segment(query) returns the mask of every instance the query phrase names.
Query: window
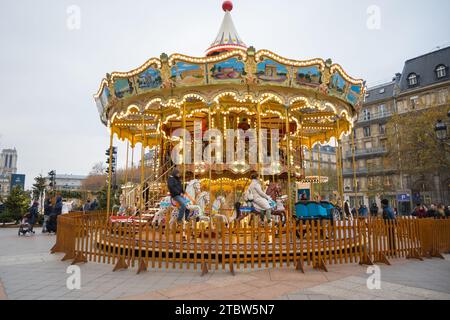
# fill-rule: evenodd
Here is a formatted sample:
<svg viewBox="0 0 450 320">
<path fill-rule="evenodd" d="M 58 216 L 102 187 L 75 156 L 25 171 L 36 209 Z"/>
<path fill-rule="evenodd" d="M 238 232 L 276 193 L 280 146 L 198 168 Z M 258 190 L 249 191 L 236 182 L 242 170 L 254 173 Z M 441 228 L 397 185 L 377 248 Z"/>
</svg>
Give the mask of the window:
<svg viewBox="0 0 450 320">
<path fill-rule="evenodd" d="M 386 125 L 384 124 L 380 124 L 379 127 L 379 133 L 383 135 L 386 134 Z"/>
<path fill-rule="evenodd" d="M 446 77 L 447 73 L 446 67 L 444 65 L 440 65 L 435 69 L 436 75 L 438 79 Z"/>
<path fill-rule="evenodd" d="M 384 116 L 386 112 L 386 106 L 383 104 L 378 106 L 378 110 L 380 117 L 384 117 Z"/>
<path fill-rule="evenodd" d="M 416 74 L 415 73 L 411 73 L 408 77 L 408 85 L 411 87 L 418 85 L 418 78 Z"/>
<path fill-rule="evenodd" d="M 440 90 L 438 94 L 438 103 L 441 104 L 445 104 L 447 101 L 447 97 L 448 93 L 446 89 L 442 89 L 444 90 Z"/>
<path fill-rule="evenodd" d="M 415 97 L 411 97 L 410 100 L 411 109 L 413 110 L 416 109 L 417 105 L 418 107 L 418 96 L 413 96 Z"/>
<path fill-rule="evenodd" d="M 368 127 L 364 127 L 363 130 L 364 133 L 364 137 L 370 137 L 371 135 L 371 129 L 369 125 Z"/>
<path fill-rule="evenodd" d="M 371 114 L 369 110 L 367 109 L 366 108 L 363 112 L 363 120 L 367 121 L 371 119 Z"/>
<path fill-rule="evenodd" d="M 385 93 L 385 88 L 382 88 L 379 90 L 379 94 L 381 94 Z"/>
</svg>

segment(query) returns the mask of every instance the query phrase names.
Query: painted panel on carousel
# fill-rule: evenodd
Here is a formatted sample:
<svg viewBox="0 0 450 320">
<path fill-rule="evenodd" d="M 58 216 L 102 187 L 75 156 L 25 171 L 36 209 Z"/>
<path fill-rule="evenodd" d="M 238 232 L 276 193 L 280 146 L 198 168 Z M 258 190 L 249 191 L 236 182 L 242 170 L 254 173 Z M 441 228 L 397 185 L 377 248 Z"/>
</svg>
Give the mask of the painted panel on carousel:
<svg viewBox="0 0 450 320">
<path fill-rule="evenodd" d="M 352 105 L 356 105 L 361 95 L 362 90 L 361 85 L 352 85 L 350 88 L 349 92 L 347 95 L 347 99 Z"/>
<path fill-rule="evenodd" d="M 104 87 L 104 88 L 100 96 L 100 100 L 103 107 L 104 109 L 107 106 L 111 98 L 111 96 L 110 91 L 108 87 Z"/>
<path fill-rule="evenodd" d="M 226 82 L 231 83 L 240 83 L 243 81 L 244 73 L 244 67 L 245 69 L 244 63 L 236 58 L 230 58 L 228 60 L 209 65 L 210 75 L 210 83 L 222 83 Z"/>
<path fill-rule="evenodd" d="M 322 73 L 321 75 L 320 67 L 315 65 L 311 66 L 303 67 L 300 67 L 296 69 L 295 80 L 294 82 L 296 86 L 307 86 L 316 87 L 320 85 L 321 77 Z"/>
<path fill-rule="evenodd" d="M 333 95 L 341 97 L 345 94 L 347 83 L 343 78 L 338 72 L 335 72 L 332 77 L 330 83 L 330 93 Z"/>
<path fill-rule="evenodd" d="M 150 67 L 144 71 L 136 76 L 135 79 L 135 84 L 136 82 L 138 88 L 138 92 L 141 93 L 155 89 L 159 89 L 161 87 L 162 81 L 161 74 L 160 70 L 156 69 L 152 67 Z"/>
<path fill-rule="evenodd" d="M 189 86 L 200 85 L 205 83 L 205 76 L 204 65 L 200 65 L 183 62 L 176 62 L 174 66 L 171 69 L 171 78 L 173 82 L 177 85 L 182 86 Z"/>
<path fill-rule="evenodd" d="M 257 73 L 256 75 L 259 80 L 265 84 L 283 85 L 288 83 L 289 77 L 289 72 L 287 67 L 279 63 L 269 59 L 262 62 L 258 63 L 257 68 Z"/>
<path fill-rule="evenodd" d="M 126 98 L 134 94 L 135 92 L 134 84 L 132 78 L 116 78 L 114 82 L 114 89 L 116 97 L 120 99 L 122 98 Z"/>
</svg>

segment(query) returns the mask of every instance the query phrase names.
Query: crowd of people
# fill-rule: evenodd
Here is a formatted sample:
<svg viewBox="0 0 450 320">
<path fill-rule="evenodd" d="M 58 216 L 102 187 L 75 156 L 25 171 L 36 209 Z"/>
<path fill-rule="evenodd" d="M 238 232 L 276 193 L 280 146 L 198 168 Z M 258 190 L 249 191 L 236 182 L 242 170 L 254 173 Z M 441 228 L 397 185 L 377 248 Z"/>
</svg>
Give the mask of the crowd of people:
<svg viewBox="0 0 450 320">
<path fill-rule="evenodd" d="M 437 205 L 432 203 L 428 209 L 424 204 L 417 204 L 413 211 L 408 215 L 413 217 L 422 218 L 434 218 L 441 219 L 450 218 L 450 206 L 446 206 L 442 204 Z M 370 208 L 366 208 L 368 207 L 361 202 L 358 208 L 353 208 L 350 213 L 354 216 L 365 217 L 371 216 L 372 217 L 377 217 L 386 210 L 388 206 L 393 212 L 394 217 L 397 217 L 399 215 L 397 209 L 390 207 L 389 202 L 386 198 L 380 202 L 382 206 L 381 210 L 375 202 L 371 204 Z M 346 213 L 350 212 L 348 201 L 346 201 L 344 208 Z"/>
</svg>

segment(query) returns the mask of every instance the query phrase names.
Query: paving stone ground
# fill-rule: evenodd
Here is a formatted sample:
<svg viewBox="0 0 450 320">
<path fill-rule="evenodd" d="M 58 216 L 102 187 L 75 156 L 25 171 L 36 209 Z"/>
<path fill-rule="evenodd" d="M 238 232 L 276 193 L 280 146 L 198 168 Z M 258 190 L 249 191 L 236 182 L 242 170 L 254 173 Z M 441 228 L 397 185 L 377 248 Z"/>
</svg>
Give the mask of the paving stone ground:
<svg viewBox="0 0 450 320">
<path fill-rule="evenodd" d="M 69 290 L 66 283 L 70 274 L 66 273 L 70 262 L 61 262 L 62 254 L 50 255 L 49 250 L 55 242 L 54 236 L 37 234 L 32 237 L 18 237 L 16 229 L 0 229 L 0 299 L 37 300 L 41 299 L 66 300 L 110 300 L 114 299 L 153 300 L 181 299 L 196 300 L 276 300 L 395 300 L 399 299 L 418 300 L 430 299 L 435 300 L 450 300 L 450 255 L 445 255 L 446 260 L 436 259 L 428 259 L 422 262 L 399 259 L 391 261 L 392 266 L 380 265 L 381 275 L 381 290 L 369 290 L 367 286 L 367 268 L 354 264 L 328 266 L 329 273 L 317 271 L 307 267 L 304 274 L 295 271 L 293 267 L 251 271 L 238 271 L 234 277 L 227 272 L 213 271 L 201 278 L 199 271 L 187 270 L 152 270 L 139 275 L 132 269 L 113 273 L 111 265 L 92 263 L 80 265 L 81 275 L 81 290 Z"/>
</svg>

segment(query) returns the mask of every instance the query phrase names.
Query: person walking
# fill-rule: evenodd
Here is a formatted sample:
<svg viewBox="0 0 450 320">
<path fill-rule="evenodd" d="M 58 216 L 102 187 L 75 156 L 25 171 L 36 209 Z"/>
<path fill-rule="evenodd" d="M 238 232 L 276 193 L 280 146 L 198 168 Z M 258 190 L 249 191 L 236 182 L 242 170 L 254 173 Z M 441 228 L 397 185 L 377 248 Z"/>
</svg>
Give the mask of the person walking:
<svg viewBox="0 0 450 320">
<path fill-rule="evenodd" d="M 177 223 L 182 223 L 183 219 L 188 220 L 189 216 L 189 212 L 187 209 L 187 201 L 183 198 L 184 191 L 181 180 L 181 173 L 176 167 L 172 173 L 169 177 L 167 183 L 168 188 L 171 196 L 174 201 L 178 203 L 179 207 L 179 210 L 177 218 Z"/>
<path fill-rule="evenodd" d="M 388 240 L 389 250 L 392 254 L 394 254 L 396 249 L 395 236 L 395 228 L 390 221 L 395 222 L 396 218 L 394 210 L 390 207 L 389 202 L 386 198 L 381 201 L 383 213 L 382 216 L 388 230 L 387 235 Z"/>
<path fill-rule="evenodd" d="M 97 199 L 94 199 L 91 204 L 90 209 L 90 211 L 96 211 L 96 210 L 98 206 L 98 204 Z"/>
<path fill-rule="evenodd" d="M 48 196 L 45 200 L 44 205 L 44 220 L 43 224 L 42 233 L 47 233 L 47 224 L 50 216 L 52 212 L 53 208 L 51 201 L 51 200 Z"/>
<path fill-rule="evenodd" d="M 358 213 L 359 217 L 364 218 L 366 218 L 368 214 L 368 210 L 366 206 L 362 203 L 360 203 L 360 208 L 359 206 Z"/>
<path fill-rule="evenodd" d="M 373 217 L 377 217 L 378 215 L 379 209 L 376 203 L 377 202 L 373 202 L 370 208 L 370 215 Z"/>
<path fill-rule="evenodd" d="M 37 222 L 39 213 L 39 205 L 38 201 L 34 201 L 30 209 L 29 210 L 30 217 L 28 221 L 30 225 L 30 229 L 33 234 L 35 233 L 33 230 L 34 224 Z"/>
<path fill-rule="evenodd" d="M 89 212 L 91 209 L 91 204 L 90 199 L 87 199 L 87 200 L 84 206 L 83 207 L 83 211 L 85 214 Z"/>
</svg>

